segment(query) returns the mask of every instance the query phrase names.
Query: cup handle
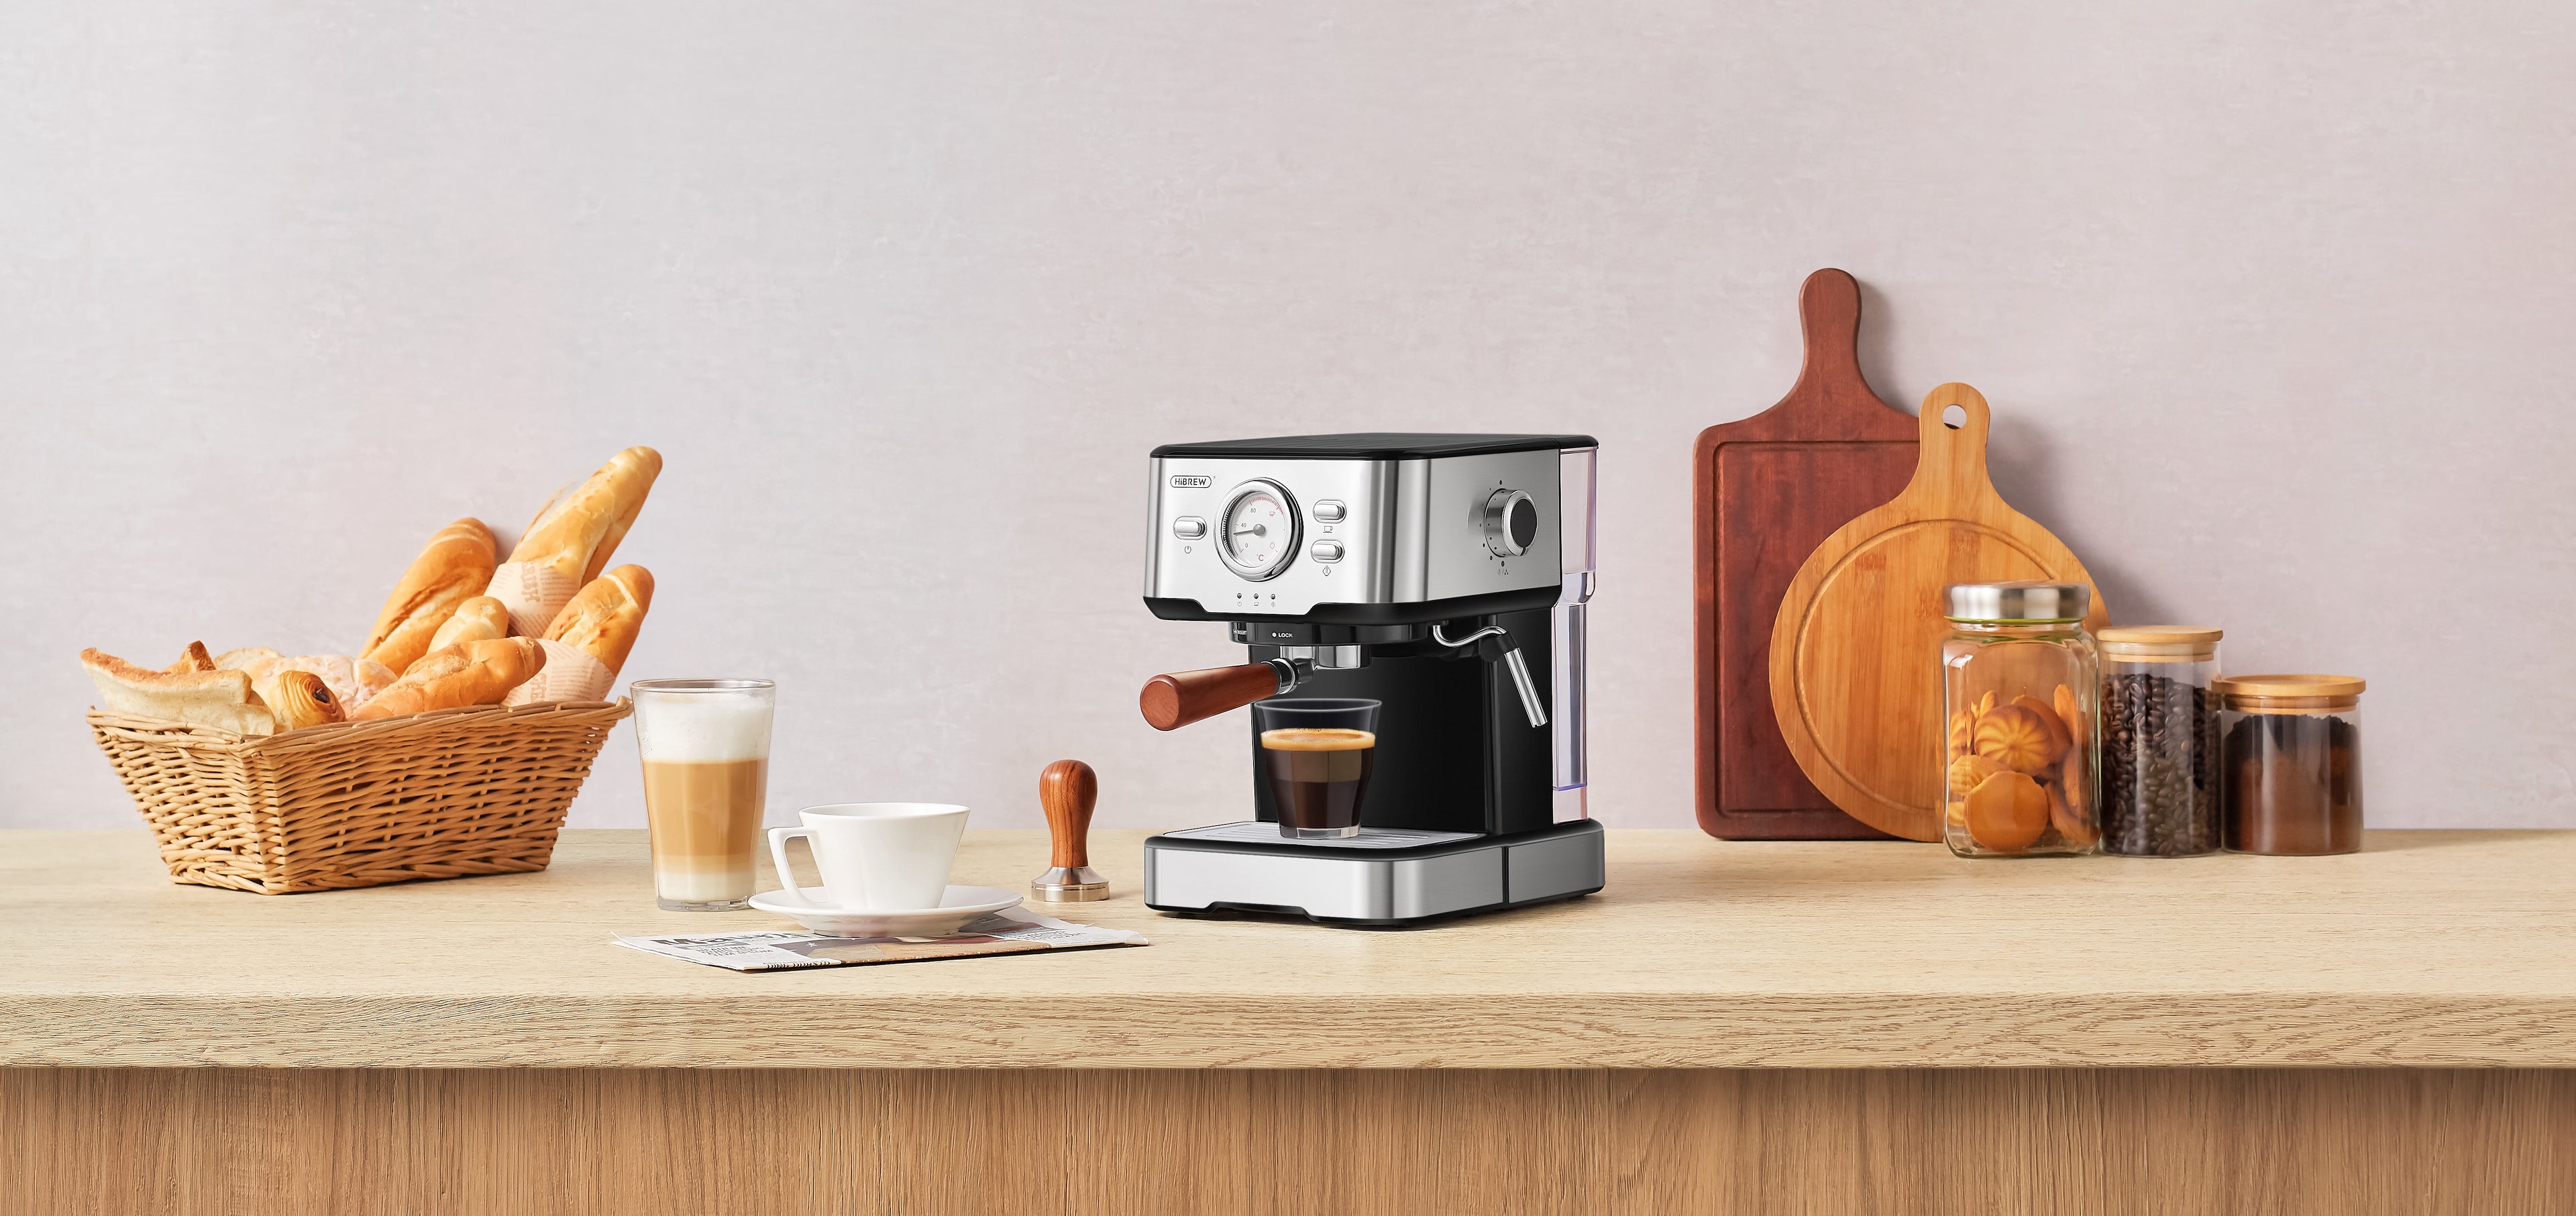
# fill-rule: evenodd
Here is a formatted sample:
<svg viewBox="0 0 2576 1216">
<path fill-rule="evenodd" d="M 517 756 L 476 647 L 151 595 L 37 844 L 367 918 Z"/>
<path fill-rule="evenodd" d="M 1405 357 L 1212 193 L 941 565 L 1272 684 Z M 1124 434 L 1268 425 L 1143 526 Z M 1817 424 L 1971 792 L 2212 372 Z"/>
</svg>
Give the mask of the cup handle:
<svg viewBox="0 0 2576 1216">
<path fill-rule="evenodd" d="M 801 836 L 807 839 L 810 849 L 813 844 L 811 827 L 784 827 L 770 829 L 768 836 L 776 872 L 784 891 L 799 901 L 810 904 L 816 901 L 808 897 L 795 881 L 789 863 L 786 845 L 788 840 Z"/>
</svg>

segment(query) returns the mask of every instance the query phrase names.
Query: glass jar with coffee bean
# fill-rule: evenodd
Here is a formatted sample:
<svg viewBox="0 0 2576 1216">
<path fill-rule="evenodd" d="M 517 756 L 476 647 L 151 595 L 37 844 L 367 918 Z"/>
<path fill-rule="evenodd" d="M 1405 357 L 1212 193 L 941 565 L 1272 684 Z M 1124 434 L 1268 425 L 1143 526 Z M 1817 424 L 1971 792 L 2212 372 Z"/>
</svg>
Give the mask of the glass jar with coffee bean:
<svg viewBox="0 0 2576 1216">
<path fill-rule="evenodd" d="M 1944 589 L 1944 612 L 1953 627 L 1943 646 L 1941 688 L 1946 725 L 1943 840 L 1963 858 L 2091 853 L 2099 838 L 2095 815 L 2096 713 L 2099 682 L 2095 644 L 2081 623 L 2089 606 L 2090 588 L 2082 584 L 2011 582 L 1952 585 Z"/>
<path fill-rule="evenodd" d="M 2362 679 L 2348 676 L 2297 674 L 2230 677 L 2215 682 L 2222 699 L 2222 807 L 2224 844 L 2228 851 L 2277 855 L 2318 855 L 2350 853 L 2360 849 L 2363 824 L 2358 699 L 2366 686 Z"/>
<path fill-rule="evenodd" d="M 2120 855 L 2170 857 L 2205 855 L 2220 851 L 2219 703 L 2210 685 L 2218 677 L 2220 629 L 2173 626 L 2105 628 L 2098 636 L 2101 653 L 2101 825 L 2103 852 Z"/>
</svg>

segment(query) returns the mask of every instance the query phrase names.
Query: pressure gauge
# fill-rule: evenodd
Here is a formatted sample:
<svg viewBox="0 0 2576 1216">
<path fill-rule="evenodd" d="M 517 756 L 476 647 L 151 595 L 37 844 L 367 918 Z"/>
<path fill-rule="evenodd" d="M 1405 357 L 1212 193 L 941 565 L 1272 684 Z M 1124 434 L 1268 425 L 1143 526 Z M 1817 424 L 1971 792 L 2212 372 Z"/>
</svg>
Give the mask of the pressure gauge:
<svg viewBox="0 0 2576 1216">
<path fill-rule="evenodd" d="M 1240 576 L 1253 581 L 1265 581 L 1280 573 L 1297 553 L 1300 524 L 1294 500 L 1282 485 L 1258 478 L 1234 488 L 1219 517 L 1218 551 L 1227 565 Z"/>
</svg>

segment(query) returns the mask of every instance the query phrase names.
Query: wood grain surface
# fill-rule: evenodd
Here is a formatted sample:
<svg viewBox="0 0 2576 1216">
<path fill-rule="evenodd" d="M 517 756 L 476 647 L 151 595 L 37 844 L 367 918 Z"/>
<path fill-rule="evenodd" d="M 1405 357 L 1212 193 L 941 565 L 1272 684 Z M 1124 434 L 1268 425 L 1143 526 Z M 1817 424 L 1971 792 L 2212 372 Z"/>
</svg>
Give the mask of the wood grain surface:
<svg viewBox="0 0 2576 1216">
<path fill-rule="evenodd" d="M 2567 1071 L 2071 1070 L 1005 1071 L 77 1069 L 0 1069 L 0 1211 L 37 1213 L 484 1214 L 1125 1213 L 1409 1216 L 1740 1213 L 1871 1214 L 2482 1216 L 2576 1211 L 2576 1074 Z"/>
<path fill-rule="evenodd" d="M 1805 559 L 1783 595 L 1770 636 L 1769 673 L 1775 719 L 1788 750 L 1818 789 L 1839 808 L 1882 832 L 1922 842 L 1939 838 L 1944 723 L 1939 688 L 1939 645 L 1947 630 L 1938 597 L 1949 583 L 2030 580 L 2092 583 L 2081 562 L 2047 530 L 2006 504 L 1994 489 L 1985 463 L 1991 411 L 1981 394 L 1965 384 L 1950 383 L 1928 393 L 1919 412 L 1920 461 L 1902 493 L 1837 529 Z M 2097 587 L 2086 624 L 2097 630 L 2109 619 Z M 1961 426 L 1945 425 L 1944 413 L 1955 406 L 1965 415 Z"/>
<path fill-rule="evenodd" d="M 143 832 L 0 832 L 0 1064 L 170 1066 L 1337 1067 L 2576 1066 L 2576 832 L 2372 832 L 2363 853 L 2328 858 L 2046 859 L 1971 862 L 1913 843 L 1721 842 L 1694 831 L 1610 832 L 1608 889 L 1595 897 L 1401 932 L 1362 932 L 1291 922 L 1186 920 L 1141 907 L 1140 832 L 1097 832 L 1092 853 L 1115 897 L 1064 909 L 1070 919 L 1143 930 L 1150 947 L 756 975 L 730 973 L 612 946 L 609 934 L 788 927 L 766 913 L 662 913 L 653 907 L 642 831 L 567 831 L 550 871 L 277 897 L 171 884 Z M 1046 833 L 969 832 L 955 881 L 1016 888 L 1047 862 Z"/>
<path fill-rule="evenodd" d="M 1785 398 L 1758 415 L 1702 430 L 1694 447 L 1695 773 L 1698 823 L 1713 836 L 1741 839 L 1868 839 L 1885 835 L 1839 810 L 1809 781 L 1784 743 L 1772 704 L 1769 657 L 1774 618 L 1801 561 L 1839 527 L 1901 493 L 1918 463 L 1916 419 L 1875 395 L 1860 369 L 1857 347 L 1862 298 L 1852 275 L 1829 267 L 1807 277 L 1798 296 L 1804 349 L 1800 373 Z"/>
</svg>

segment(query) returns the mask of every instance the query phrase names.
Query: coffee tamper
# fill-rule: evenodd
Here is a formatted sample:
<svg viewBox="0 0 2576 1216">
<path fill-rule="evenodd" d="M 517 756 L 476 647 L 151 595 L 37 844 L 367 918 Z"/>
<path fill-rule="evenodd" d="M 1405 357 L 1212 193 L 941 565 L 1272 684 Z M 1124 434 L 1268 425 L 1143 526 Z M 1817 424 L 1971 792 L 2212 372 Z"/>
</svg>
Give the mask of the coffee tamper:
<svg viewBox="0 0 2576 1216">
<path fill-rule="evenodd" d="M 1041 774 L 1039 794 L 1052 838 L 1051 866 L 1031 883 L 1034 898 L 1042 902 L 1085 902 L 1109 898 L 1108 882 L 1087 864 L 1087 834 L 1097 795 L 1096 775 L 1089 765 L 1077 760 L 1060 760 L 1049 764 Z"/>
</svg>

